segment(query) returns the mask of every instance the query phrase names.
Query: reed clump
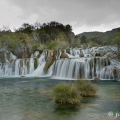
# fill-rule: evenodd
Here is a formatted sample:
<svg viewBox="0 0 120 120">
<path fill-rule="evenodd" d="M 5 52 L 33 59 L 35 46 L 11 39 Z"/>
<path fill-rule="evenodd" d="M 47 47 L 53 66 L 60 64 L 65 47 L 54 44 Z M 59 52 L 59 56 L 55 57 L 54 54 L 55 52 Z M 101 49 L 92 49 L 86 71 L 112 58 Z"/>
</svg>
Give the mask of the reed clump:
<svg viewBox="0 0 120 120">
<path fill-rule="evenodd" d="M 92 81 L 82 80 L 77 80 L 75 85 L 80 95 L 84 97 L 91 97 L 95 96 L 95 95 L 98 90 L 98 88 L 94 85 L 90 82 Z"/>
<path fill-rule="evenodd" d="M 71 84 L 60 84 L 56 86 L 53 88 L 53 90 L 55 102 L 63 104 L 76 104 L 80 103 L 81 97 L 78 92 L 76 88 L 74 88 L 76 87 Z"/>
<path fill-rule="evenodd" d="M 60 84 L 56 85 L 53 89 L 53 93 L 54 99 L 56 103 L 65 104 L 79 104 L 81 101 L 82 97 L 93 97 L 96 93 L 98 91 L 97 87 L 90 82 L 91 81 L 82 80 L 79 80 L 75 81 L 75 84 Z"/>
</svg>

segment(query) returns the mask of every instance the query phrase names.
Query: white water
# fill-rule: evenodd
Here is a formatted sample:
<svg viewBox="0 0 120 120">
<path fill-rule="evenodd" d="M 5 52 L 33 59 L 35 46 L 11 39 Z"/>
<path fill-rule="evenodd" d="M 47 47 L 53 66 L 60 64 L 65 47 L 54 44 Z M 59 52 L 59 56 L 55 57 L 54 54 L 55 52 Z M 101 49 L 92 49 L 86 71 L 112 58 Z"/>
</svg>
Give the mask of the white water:
<svg viewBox="0 0 120 120">
<path fill-rule="evenodd" d="M 38 58 L 36 57 L 40 54 L 39 53 L 37 50 L 33 55 L 32 53 L 31 58 L 21 59 L 16 59 L 18 58 L 11 53 L 10 54 L 10 60 L 7 59 L 6 54 L 5 55 L 6 63 L 2 64 L 1 62 L 0 65 L 0 76 L 34 76 L 39 77 L 50 76 L 61 79 L 77 79 L 81 78 L 86 79 L 93 79 L 97 77 L 97 78 L 104 79 L 115 79 L 114 70 L 115 68 L 119 70 L 120 68 L 120 63 L 115 60 L 111 59 L 108 59 L 106 53 L 111 52 L 115 52 L 117 51 L 116 47 L 107 46 L 103 47 L 96 47 L 84 49 L 78 48 L 70 49 L 69 53 L 66 52 L 66 50 L 64 50 L 64 54 L 65 52 L 69 57 L 69 59 L 60 59 L 60 57 L 62 53 L 63 50 L 61 50 L 57 51 L 56 58 L 57 59 L 50 68 L 49 68 L 47 73 L 44 73 L 44 69 L 43 71 L 46 61 L 47 57 L 49 56 L 47 52 L 47 51 L 44 50 L 40 56 L 40 58 Z M 101 53 L 103 57 L 95 57 L 95 55 L 97 52 Z M 84 54 L 84 57 L 80 57 L 80 54 Z M 36 61 L 37 59 L 37 68 L 35 68 Z"/>
</svg>

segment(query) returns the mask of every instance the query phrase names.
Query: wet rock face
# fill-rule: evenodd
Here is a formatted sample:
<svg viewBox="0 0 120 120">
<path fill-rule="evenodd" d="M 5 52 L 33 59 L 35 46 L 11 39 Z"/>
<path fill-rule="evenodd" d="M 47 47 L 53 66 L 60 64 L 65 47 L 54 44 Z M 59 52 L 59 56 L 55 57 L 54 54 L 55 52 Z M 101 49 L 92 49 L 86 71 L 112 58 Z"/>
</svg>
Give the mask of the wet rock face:
<svg viewBox="0 0 120 120">
<path fill-rule="evenodd" d="M 4 53 L 7 51 L 4 49 L 0 49 L 0 62 L 3 63 L 5 62 L 5 58 Z"/>
<path fill-rule="evenodd" d="M 24 52 L 25 52 L 23 47 L 21 46 L 17 46 L 19 47 L 15 47 L 17 48 L 13 51 L 11 52 L 19 58 L 23 58 Z"/>
<path fill-rule="evenodd" d="M 120 75 L 119 70 L 119 69 L 114 67 L 113 72 L 113 73 L 115 77 L 115 79 L 118 79 L 119 75 Z"/>
<path fill-rule="evenodd" d="M 12 52 L 12 53 L 19 58 L 26 58 L 30 57 L 29 49 L 27 48 L 21 47 L 23 46 L 20 46 L 16 47 L 17 48 L 13 51 Z"/>
<path fill-rule="evenodd" d="M 80 57 L 84 57 L 84 54 L 80 54 Z"/>
<path fill-rule="evenodd" d="M 99 53 L 98 51 L 95 55 L 95 56 L 99 56 L 100 58 L 101 54 L 100 51 Z"/>
<path fill-rule="evenodd" d="M 66 53 L 62 53 L 60 57 L 61 59 L 64 58 L 69 58 L 67 54 Z"/>
<path fill-rule="evenodd" d="M 5 61 L 4 53 L 0 52 L 0 62 L 2 63 L 6 62 Z"/>
<path fill-rule="evenodd" d="M 94 80 L 99 81 L 100 79 L 101 78 L 95 77 Z"/>
<path fill-rule="evenodd" d="M 53 63 L 54 61 L 54 57 L 51 55 L 49 55 L 46 61 L 46 63 L 44 67 L 44 72 L 47 72 L 49 68 Z"/>
<path fill-rule="evenodd" d="M 48 53 L 51 57 L 52 56 L 54 55 L 54 51 L 53 50 L 49 50 Z"/>
</svg>

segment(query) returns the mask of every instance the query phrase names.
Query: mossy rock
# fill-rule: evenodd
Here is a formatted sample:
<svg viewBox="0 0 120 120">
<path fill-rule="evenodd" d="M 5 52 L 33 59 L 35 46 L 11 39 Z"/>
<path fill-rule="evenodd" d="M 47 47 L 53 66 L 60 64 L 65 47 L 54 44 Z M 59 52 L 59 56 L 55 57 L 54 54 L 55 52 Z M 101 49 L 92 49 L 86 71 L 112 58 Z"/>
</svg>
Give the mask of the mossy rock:
<svg viewBox="0 0 120 120">
<path fill-rule="evenodd" d="M 60 59 L 65 58 L 69 58 L 69 57 L 66 53 L 62 53 L 60 57 Z"/>
<path fill-rule="evenodd" d="M 113 72 L 115 79 L 118 78 L 119 75 L 119 71 L 116 67 L 115 69 L 114 67 Z"/>
<path fill-rule="evenodd" d="M 84 57 L 84 54 L 80 54 L 80 57 Z"/>
<path fill-rule="evenodd" d="M 37 56 L 37 58 L 40 58 L 40 52 Z"/>
<path fill-rule="evenodd" d="M 34 58 L 34 69 L 36 69 L 38 65 L 38 61 L 37 58 Z"/>
<path fill-rule="evenodd" d="M 30 54 L 29 56 L 26 52 L 24 55 L 24 58 L 29 58 L 30 56 Z"/>
<path fill-rule="evenodd" d="M 29 59 L 28 62 L 26 59 L 26 63 L 28 72 L 29 74 L 30 63 Z"/>
<path fill-rule="evenodd" d="M 57 56 L 58 58 L 58 51 L 56 50 L 54 50 L 53 54 L 53 58 L 55 61 Z"/>
<path fill-rule="evenodd" d="M 46 61 L 46 63 L 44 67 L 44 72 L 47 72 L 49 68 L 54 62 L 55 61 L 53 56 L 49 55 L 49 56 Z"/>
<path fill-rule="evenodd" d="M 94 80 L 99 81 L 100 79 L 101 78 L 95 77 Z"/>
<path fill-rule="evenodd" d="M 27 77 L 25 76 L 20 76 L 23 77 Z"/>
<path fill-rule="evenodd" d="M 10 61 L 10 52 L 5 54 L 7 55 L 6 56 L 9 61 Z"/>
<path fill-rule="evenodd" d="M 95 56 L 99 56 L 100 58 L 101 54 L 102 53 L 97 52 L 95 55 Z"/>
<path fill-rule="evenodd" d="M 5 61 L 4 53 L 0 53 L 0 62 L 2 63 L 6 62 Z"/>
<path fill-rule="evenodd" d="M 66 52 L 70 54 L 70 49 L 66 49 Z"/>
</svg>

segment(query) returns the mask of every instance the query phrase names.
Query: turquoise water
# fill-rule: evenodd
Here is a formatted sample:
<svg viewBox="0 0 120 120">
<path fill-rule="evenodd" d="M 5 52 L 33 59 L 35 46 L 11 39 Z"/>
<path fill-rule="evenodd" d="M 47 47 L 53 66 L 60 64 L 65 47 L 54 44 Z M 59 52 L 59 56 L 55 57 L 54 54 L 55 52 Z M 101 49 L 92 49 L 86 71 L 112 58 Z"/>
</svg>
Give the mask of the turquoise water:
<svg viewBox="0 0 120 120">
<path fill-rule="evenodd" d="M 114 81 L 98 81 L 93 83 L 99 88 L 99 90 L 94 98 L 85 98 L 83 99 L 81 104 L 77 106 L 61 105 L 56 104 L 52 98 L 51 93 L 51 89 L 54 85 L 65 82 L 66 83 L 73 82 L 71 81 L 53 80 L 34 78 L 1 78 L 0 81 L 0 120 L 89 120 L 113 120 L 116 114 L 116 113 L 120 113 L 120 82 Z M 113 116 L 112 117 L 108 116 L 108 112 L 111 112 L 109 111 L 113 112 Z M 117 117 L 116 120 L 120 120 L 120 117 Z"/>
</svg>

